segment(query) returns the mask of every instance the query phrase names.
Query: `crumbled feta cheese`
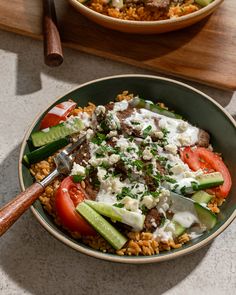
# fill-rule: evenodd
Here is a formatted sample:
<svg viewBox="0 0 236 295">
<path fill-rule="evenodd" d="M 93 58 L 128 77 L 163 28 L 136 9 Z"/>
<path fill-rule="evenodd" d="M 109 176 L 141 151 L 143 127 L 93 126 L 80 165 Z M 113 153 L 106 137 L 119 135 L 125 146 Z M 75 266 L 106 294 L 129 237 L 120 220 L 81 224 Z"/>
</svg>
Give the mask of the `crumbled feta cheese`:
<svg viewBox="0 0 236 295">
<path fill-rule="evenodd" d="M 164 188 L 163 187 L 160 191 L 160 193 L 159 197 L 169 197 L 170 195 L 170 191 Z"/>
<path fill-rule="evenodd" d="M 142 205 L 143 205 L 149 209 L 150 209 L 156 206 L 159 200 L 158 198 L 154 198 L 150 195 L 145 195 L 147 196 L 144 196 L 142 201 L 141 204 Z"/>
<path fill-rule="evenodd" d="M 144 160 L 151 160 L 153 156 L 153 154 L 151 152 L 149 147 L 146 147 L 143 152 L 143 156 L 142 156 Z"/>
<path fill-rule="evenodd" d="M 89 128 L 88 130 L 87 128 L 86 135 L 87 140 L 90 140 L 94 135 L 94 131 L 93 130 Z"/>
<path fill-rule="evenodd" d="M 191 144 L 191 137 L 189 136 L 179 135 L 178 138 L 177 138 L 181 146 L 187 146 Z"/>
<path fill-rule="evenodd" d="M 112 154 L 109 158 L 109 163 L 112 165 L 116 163 L 120 160 L 120 156 L 117 154 Z"/>
<path fill-rule="evenodd" d="M 181 121 L 178 126 L 178 128 L 177 126 L 178 131 L 183 132 L 187 130 L 189 124 L 185 121 Z"/>
<path fill-rule="evenodd" d="M 111 131 L 107 134 L 108 139 L 109 138 L 117 136 L 117 131 L 115 130 L 113 130 Z"/>
<path fill-rule="evenodd" d="M 62 188 L 62 191 L 66 193 L 67 191 L 68 193 L 68 189 L 64 188 Z"/>
<path fill-rule="evenodd" d="M 159 127 L 162 129 L 166 129 L 168 126 L 166 118 L 161 118 L 159 121 Z"/>
<path fill-rule="evenodd" d="M 170 170 L 174 175 L 178 175 L 184 172 L 185 172 L 185 166 L 180 164 L 177 164 L 170 169 Z"/>
<path fill-rule="evenodd" d="M 172 144 L 169 144 L 164 147 L 166 151 L 172 153 L 170 154 L 176 155 L 177 154 L 177 150 L 178 150 L 176 145 Z"/>
<path fill-rule="evenodd" d="M 158 139 L 162 139 L 164 137 L 164 133 L 161 131 L 157 131 L 152 134 L 158 138 Z"/>
<path fill-rule="evenodd" d="M 114 111 L 123 111 L 127 109 L 128 107 L 128 102 L 127 100 L 123 100 L 119 102 L 116 102 L 114 105 Z M 117 0 L 118 2 L 121 0 Z"/>
<path fill-rule="evenodd" d="M 98 169 L 97 176 L 100 183 L 102 183 L 104 180 L 105 175 L 107 174 L 106 170 L 100 167 L 98 167 Z"/>
<path fill-rule="evenodd" d="M 104 106 L 100 105 L 98 106 L 97 106 L 95 110 L 95 113 L 98 117 L 100 114 L 104 114 L 106 112 L 106 108 Z"/>
<path fill-rule="evenodd" d="M 112 130 L 120 129 L 120 123 L 119 119 L 114 111 L 108 111 L 106 117 L 106 123 L 109 129 Z"/>
<path fill-rule="evenodd" d="M 125 209 L 135 212 L 139 211 L 139 201 L 135 199 L 130 198 L 130 197 L 127 196 L 123 198 L 121 202 L 123 204 L 124 204 Z"/>
<path fill-rule="evenodd" d="M 84 169 L 86 168 L 74 162 L 73 165 L 71 172 L 70 176 L 71 175 L 78 175 L 85 176 L 86 170 Z"/>
</svg>

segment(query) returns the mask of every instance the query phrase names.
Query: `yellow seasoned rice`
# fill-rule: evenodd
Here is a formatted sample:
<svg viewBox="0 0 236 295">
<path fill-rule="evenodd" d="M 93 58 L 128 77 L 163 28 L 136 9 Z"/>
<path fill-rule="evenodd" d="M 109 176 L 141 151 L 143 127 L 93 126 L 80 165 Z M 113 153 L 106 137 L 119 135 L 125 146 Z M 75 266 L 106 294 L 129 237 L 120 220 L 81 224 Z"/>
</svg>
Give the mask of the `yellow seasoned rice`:
<svg viewBox="0 0 236 295">
<path fill-rule="evenodd" d="M 99 13 L 115 18 L 127 20 L 142 21 L 150 21 L 163 20 L 172 18 L 176 18 L 184 15 L 189 14 L 200 9 L 200 6 L 196 4 L 193 0 L 185 0 L 182 5 L 172 3 L 168 9 L 154 9 L 147 7 L 142 3 L 141 4 L 137 3 L 137 4 L 133 3 L 128 5 L 125 4 L 122 8 L 118 10 L 117 8 L 111 6 L 107 1 L 101 0 L 92 0 L 85 4 L 85 5 L 91 9 Z"/>
</svg>

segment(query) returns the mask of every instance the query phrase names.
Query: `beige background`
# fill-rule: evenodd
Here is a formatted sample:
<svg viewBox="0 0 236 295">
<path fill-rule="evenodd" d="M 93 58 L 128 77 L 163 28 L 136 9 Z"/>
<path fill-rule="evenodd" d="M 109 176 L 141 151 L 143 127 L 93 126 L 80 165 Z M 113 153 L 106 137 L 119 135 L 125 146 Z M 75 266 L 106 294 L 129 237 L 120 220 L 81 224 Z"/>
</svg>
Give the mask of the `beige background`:
<svg viewBox="0 0 236 295">
<path fill-rule="evenodd" d="M 54 294 L 103 295 L 117 294 L 151 295 L 166 294 L 170 295 L 189 294 L 219 294 L 234 295 L 236 288 L 236 221 L 219 237 L 210 245 L 199 251 L 186 257 L 160 264 L 132 266 L 105 262 L 88 257 L 78 253 L 57 241 L 42 228 L 29 211 L 16 223 L 12 229 L 1 238 L 0 245 L 0 293 L 5 295 L 24 294 L 49 295 Z M 60 68 L 52 69 L 43 65 L 42 44 L 36 41 L 0 31 L 0 179 L 0 205 L 9 200 L 19 192 L 19 186 L 17 176 L 17 163 L 20 144 L 25 132 L 38 112 L 42 111 L 49 103 L 81 83 L 97 78 L 110 75 L 130 73 L 153 73 L 70 50 L 65 50 L 65 62 Z M 197 84 L 190 83 L 213 97 L 227 109 L 236 119 L 236 93 L 225 92 Z"/>
</svg>

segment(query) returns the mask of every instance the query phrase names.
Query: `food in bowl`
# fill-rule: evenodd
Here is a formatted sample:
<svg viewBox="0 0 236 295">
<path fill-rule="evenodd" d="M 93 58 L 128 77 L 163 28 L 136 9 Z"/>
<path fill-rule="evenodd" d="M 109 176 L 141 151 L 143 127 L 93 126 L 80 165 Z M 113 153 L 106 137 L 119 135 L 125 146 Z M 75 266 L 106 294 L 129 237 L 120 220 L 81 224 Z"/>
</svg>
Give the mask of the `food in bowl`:
<svg viewBox="0 0 236 295">
<path fill-rule="evenodd" d="M 169 19 L 173 18 L 177 18 L 184 15 L 187 15 L 200 9 L 210 4 L 214 0 L 81 0 L 80 2 L 87 6 L 89 8 L 99 13 L 112 17 L 120 19 L 128 20 L 141 21 L 153 21 Z"/>
<path fill-rule="evenodd" d="M 78 149 L 70 176 L 61 176 L 48 186 L 40 199 L 45 208 L 53 217 L 58 225 L 62 227 L 74 237 L 93 248 L 105 252 L 121 255 L 152 255 L 175 248 L 180 248 L 184 244 L 216 226 L 219 208 L 227 197 L 231 188 L 231 176 L 219 153 L 214 152 L 207 132 L 189 123 L 178 114 L 171 111 L 161 103 L 155 104 L 151 101 L 124 92 L 116 97 L 118 101 L 98 106 L 91 104 L 84 108 L 78 108 L 74 102 L 68 101 L 53 107 L 41 121 L 41 131 L 32 132 L 31 137 L 33 145 L 39 148 L 25 155 L 24 160 L 30 167 L 30 171 L 36 180 L 42 180 L 54 167 L 53 154 L 69 142 L 68 136 L 78 137 L 86 136 L 86 141 Z"/>
</svg>

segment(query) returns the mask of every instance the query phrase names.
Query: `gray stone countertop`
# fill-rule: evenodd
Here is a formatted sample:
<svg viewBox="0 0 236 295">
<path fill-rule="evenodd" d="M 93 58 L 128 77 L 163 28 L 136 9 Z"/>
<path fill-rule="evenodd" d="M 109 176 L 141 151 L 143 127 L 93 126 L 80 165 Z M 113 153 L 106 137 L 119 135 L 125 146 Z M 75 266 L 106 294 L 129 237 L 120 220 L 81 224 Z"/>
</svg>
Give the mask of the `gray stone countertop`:
<svg viewBox="0 0 236 295">
<path fill-rule="evenodd" d="M 105 262 L 80 254 L 59 242 L 41 227 L 29 210 L 0 240 L 0 293 L 5 295 L 24 294 L 49 295 L 54 294 L 60 295 L 85 294 L 89 295 L 132 294 L 139 295 L 166 294 L 170 295 L 187 294 L 223 294 L 230 295 L 236 294 L 236 221 L 232 224 L 211 244 L 199 251 L 179 259 L 158 264 L 146 265 L 124 265 Z M 0 206 L 16 195 L 20 190 L 18 182 L 17 168 L 20 145 L 25 132 L 30 125 L 36 115 L 57 98 L 83 82 L 102 77 L 116 74 L 139 73 L 153 74 L 151 72 L 67 49 L 65 51 L 65 61 L 61 67 L 52 69 L 43 65 L 42 46 L 41 42 L 0 31 L 0 188 Z M 189 83 L 213 97 L 236 118 L 236 93 L 222 91 L 194 83 Z"/>
</svg>

